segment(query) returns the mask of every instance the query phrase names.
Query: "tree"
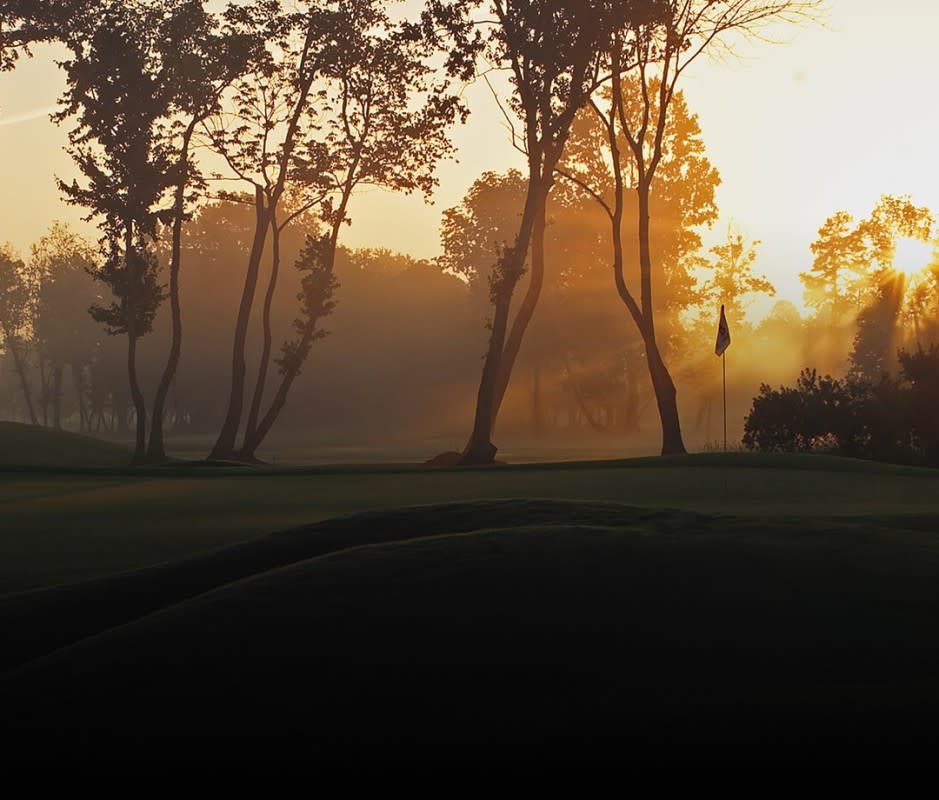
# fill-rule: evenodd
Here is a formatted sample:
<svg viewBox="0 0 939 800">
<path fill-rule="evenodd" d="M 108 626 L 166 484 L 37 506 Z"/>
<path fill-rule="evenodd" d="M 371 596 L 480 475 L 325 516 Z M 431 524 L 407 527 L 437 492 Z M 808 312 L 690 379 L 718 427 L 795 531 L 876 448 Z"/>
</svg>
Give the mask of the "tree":
<svg viewBox="0 0 939 800">
<path fill-rule="evenodd" d="M 606 47 L 611 80 L 609 94 L 602 106 L 596 99 L 590 103 L 604 127 L 614 176 L 614 198 L 607 206 L 611 227 L 614 275 L 617 291 L 643 337 L 647 363 L 655 394 L 663 432 L 662 454 L 685 452 L 677 406 L 677 389 L 664 360 L 656 333 L 657 308 L 653 300 L 653 262 L 651 242 L 651 196 L 658 170 L 665 155 L 665 136 L 679 78 L 701 53 L 714 47 L 730 32 L 752 33 L 771 19 L 797 21 L 805 18 L 820 4 L 814 0 L 665 0 L 660 13 L 646 18 L 633 18 L 611 31 Z M 638 297 L 627 285 L 623 272 L 624 259 L 623 222 L 627 171 L 634 172 L 637 198 L 639 281 Z M 631 107 L 635 99 L 625 78 L 632 74 L 639 91 L 638 113 Z"/>
<path fill-rule="evenodd" d="M 647 18 L 657 2 L 624 2 L 611 5 L 601 0 L 541 0 L 493 0 L 489 5 L 497 23 L 486 27 L 486 37 L 475 27 L 472 13 L 483 3 L 466 0 L 430 2 L 427 19 L 445 23 L 458 40 L 449 69 L 467 76 L 477 55 L 508 69 L 513 90 L 505 111 L 507 120 L 513 115 L 521 122 L 521 131 L 512 140 L 527 160 L 527 184 L 525 201 L 515 236 L 497 245 L 490 281 L 490 296 L 493 307 L 489 341 L 478 391 L 473 430 L 462 457 L 462 463 L 492 463 L 497 449 L 491 442 L 493 428 L 525 333 L 537 306 L 544 280 L 544 241 L 547 200 L 554 182 L 554 170 L 562 156 L 575 115 L 601 82 L 598 45 L 604 40 L 604 32 L 628 18 Z M 531 247 L 531 274 L 528 287 L 510 327 L 509 321 L 512 299 Z"/>
<path fill-rule="evenodd" d="M 212 144 L 224 157 L 233 177 L 252 186 L 256 215 L 256 226 L 233 343 L 232 378 L 227 415 L 212 452 L 212 458 L 251 457 L 275 419 L 317 335 L 316 321 L 332 308 L 334 285 L 327 277 L 332 274 L 342 226 L 348 223 L 348 205 L 355 190 L 363 184 L 428 195 L 436 184 L 433 172 L 438 161 L 453 151 L 445 131 L 464 110 L 461 103 L 434 74 L 430 62 L 437 50 L 418 25 L 392 22 L 382 5 L 372 0 L 341 0 L 329 3 L 309 3 L 301 11 L 270 17 L 280 57 L 238 83 L 232 111 L 217 118 L 210 132 Z M 270 309 L 279 273 L 279 237 L 287 225 L 301 221 L 316 227 L 300 265 L 305 272 L 297 339 L 286 342 L 279 364 L 283 379 L 267 415 L 260 412 L 272 347 Z M 241 420 L 246 376 L 245 347 L 263 251 L 270 233 L 274 258 L 263 315 L 263 350 L 242 446 L 237 452 L 235 444 Z M 250 8 L 241 19 L 250 25 L 271 11 L 267 2 Z"/>
<path fill-rule="evenodd" d="M 753 264 L 757 257 L 758 239 L 747 244 L 742 234 L 730 226 L 725 243 L 711 247 L 713 259 L 704 265 L 711 271 L 711 275 L 701 288 L 702 300 L 707 308 L 715 309 L 720 305 L 724 305 L 729 328 L 739 330 L 744 326 L 744 314 L 754 294 L 775 295 L 775 288 L 766 277 L 753 274 Z"/>
<path fill-rule="evenodd" d="M 844 319 L 857 313 L 861 287 L 865 280 L 871 257 L 860 226 L 853 226 L 854 218 L 845 211 L 840 211 L 827 219 L 818 232 L 818 238 L 809 246 L 814 256 L 812 269 L 799 274 L 805 288 L 805 305 L 815 310 L 817 317 L 824 319 L 828 325 L 836 326 Z"/>
<path fill-rule="evenodd" d="M 73 19 L 94 5 L 93 0 L 5 0 L 0 6 L 0 72 L 12 70 L 21 54 L 29 55 L 31 45 L 52 40 L 62 40 Z"/>
<path fill-rule="evenodd" d="M 894 268 L 894 259 L 898 242 L 905 237 L 925 242 L 930 240 L 934 218 L 928 207 L 916 207 L 910 197 L 883 195 L 868 217 L 856 223 L 851 215 L 841 210 L 829 218 L 819 231 L 818 239 L 810 246 L 815 256 L 811 269 L 799 275 L 805 287 L 806 304 L 815 309 L 815 321 L 824 336 L 838 338 L 836 345 L 843 350 L 853 334 L 854 342 L 850 358 L 852 374 L 877 381 L 881 375 L 895 372 L 894 353 L 903 344 L 901 326 L 905 319 L 915 326 L 919 325 L 928 308 L 928 277 L 910 290 L 908 276 Z"/>
<path fill-rule="evenodd" d="M 161 79 L 161 65 L 152 58 L 162 31 L 160 10 L 152 4 L 108 2 L 93 17 L 71 31 L 68 43 L 73 56 L 63 64 L 67 78 L 67 89 L 58 121 L 77 116 L 77 126 L 69 133 L 70 151 L 87 184 L 58 182 L 69 203 L 90 209 L 86 218 L 99 220 L 105 259 L 96 276 L 111 289 L 115 299 L 108 305 L 94 306 L 92 315 L 111 335 L 126 334 L 128 379 L 136 416 L 134 464 L 144 461 L 146 452 L 146 403 L 138 380 L 136 357 L 138 340 L 148 332 L 165 293 L 157 280 L 158 264 L 151 250 L 159 222 L 167 220 L 167 214 L 158 205 L 165 191 L 173 184 L 175 163 L 171 149 L 157 128 L 167 117 L 173 99 Z"/>
<path fill-rule="evenodd" d="M 8 244 L 0 248 L 0 337 L 0 343 L 5 351 L 12 356 L 31 423 L 38 424 L 28 373 L 27 352 L 32 322 L 30 311 L 32 306 L 29 287 L 25 275 L 25 266 Z"/>
<path fill-rule="evenodd" d="M 234 80 L 243 73 L 257 54 L 258 44 L 255 33 L 219 28 L 218 21 L 204 10 L 202 0 L 183 0 L 176 4 L 168 3 L 158 44 L 158 56 L 162 64 L 161 79 L 168 87 L 173 99 L 168 110 L 173 120 L 163 132 L 175 161 L 173 173 L 169 270 L 169 296 L 172 319 L 172 336 L 169 354 L 154 397 L 148 453 L 149 460 L 160 461 L 166 457 L 163 435 L 163 422 L 167 395 L 178 368 L 182 346 L 182 318 L 180 301 L 181 239 L 183 223 L 187 216 L 187 206 L 191 206 L 205 187 L 205 182 L 190 153 L 194 135 L 207 118 L 218 111 L 222 95 Z"/>
<path fill-rule="evenodd" d="M 29 268 L 33 283 L 37 287 L 34 334 L 43 386 L 42 398 L 44 425 L 46 421 L 48 400 L 52 401 L 53 423 L 56 428 L 61 428 L 62 373 L 67 366 L 71 371 L 79 415 L 79 428 L 83 431 L 87 422 L 90 426 L 90 412 L 86 415 L 84 371 L 92 365 L 96 354 L 97 342 L 88 310 L 98 302 L 92 277 L 97 268 L 95 247 L 61 222 L 55 222 L 47 233 L 32 246 Z"/>
</svg>

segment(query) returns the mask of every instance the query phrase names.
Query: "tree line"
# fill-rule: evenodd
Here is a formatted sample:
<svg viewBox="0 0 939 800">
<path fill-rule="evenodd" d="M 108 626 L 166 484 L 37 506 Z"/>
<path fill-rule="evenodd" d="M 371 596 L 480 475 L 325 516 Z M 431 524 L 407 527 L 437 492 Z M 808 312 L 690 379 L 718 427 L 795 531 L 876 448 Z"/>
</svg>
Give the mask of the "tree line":
<svg viewBox="0 0 939 800">
<path fill-rule="evenodd" d="M 242 280 L 231 344 L 228 396 L 212 457 L 251 459 L 285 407 L 289 393 L 336 303 L 336 269 L 351 196 L 362 185 L 431 195 L 436 185 L 435 166 L 454 152 L 449 130 L 468 115 L 459 89 L 493 64 L 507 72 L 510 90 L 501 103 L 524 161 L 520 208 L 484 246 L 489 258 L 472 268 L 452 262 L 456 271 L 474 269 L 488 281 L 488 338 L 470 435 L 458 461 L 484 464 L 494 460 L 493 430 L 546 283 L 563 285 L 574 265 L 552 252 L 558 266 L 547 276 L 549 209 L 587 202 L 606 223 L 592 229 L 596 263 L 605 265 L 609 289 L 636 331 L 662 432 L 662 453 L 684 452 L 675 381 L 667 364 L 676 310 L 691 306 L 696 228 L 714 217 L 707 196 L 717 177 L 702 164 L 690 128 L 668 137 L 681 104 L 678 80 L 695 58 L 733 33 L 753 33 L 772 21 L 810 18 L 819 3 L 790 0 L 428 0 L 419 17 L 400 20 L 375 0 L 327 0 L 290 4 L 267 0 L 229 5 L 217 15 L 198 0 L 68 1 L 5 4 L 0 17 L 0 67 L 9 68 L 36 41 L 62 41 L 70 54 L 62 63 L 68 85 L 55 120 L 70 127 L 68 147 L 82 177 L 59 187 L 102 231 L 91 269 L 98 283 L 90 314 L 108 333 L 124 338 L 127 385 L 135 423 L 135 462 L 163 459 L 166 406 L 187 337 L 181 295 L 188 268 L 184 231 L 210 204 L 222 201 L 252 209 L 252 222 L 240 252 Z M 299 281 L 292 329 L 275 344 L 272 314 L 279 287 L 282 237 L 292 229 L 302 230 L 303 244 L 293 263 Z M 165 302 L 170 310 L 169 348 L 151 399 L 147 400 L 138 373 L 138 348 Z M 696 159 L 702 171 L 689 194 L 669 198 L 668 165 Z M 259 303 L 261 350 L 250 377 L 246 356 Z M 5 335 L 8 343 L 35 331 L 26 320 Z M 271 265 L 261 283 L 261 264 L 267 252 Z M 737 259 L 731 239 L 724 259 Z"/>
</svg>

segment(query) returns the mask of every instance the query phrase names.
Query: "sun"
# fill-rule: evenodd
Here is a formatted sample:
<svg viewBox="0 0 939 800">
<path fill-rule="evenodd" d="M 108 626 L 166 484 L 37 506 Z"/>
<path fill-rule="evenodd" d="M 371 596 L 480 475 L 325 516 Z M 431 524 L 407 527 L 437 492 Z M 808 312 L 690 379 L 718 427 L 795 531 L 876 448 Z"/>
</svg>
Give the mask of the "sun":
<svg viewBox="0 0 939 800">
<path fill-rule="evenodd" d="M 893 271 L 912 277 L 922 271 L 934 261 L 933 243 L 908 237 L 902 237 L 897 242 L 893 262 Z"/>
</svg>

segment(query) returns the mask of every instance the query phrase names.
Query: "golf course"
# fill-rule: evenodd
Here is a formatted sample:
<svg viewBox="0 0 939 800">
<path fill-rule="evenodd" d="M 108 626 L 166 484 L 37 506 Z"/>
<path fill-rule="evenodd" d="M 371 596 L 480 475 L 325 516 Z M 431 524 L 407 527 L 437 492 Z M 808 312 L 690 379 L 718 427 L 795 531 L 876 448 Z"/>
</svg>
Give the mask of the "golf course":
<svg viewBox="0 0 939 800">
<path fill-rule="evenodd" d="M 290 749 L 308 741 L 347 755 L 370 745 L 389 756 L 411 747 L 428 747 L 455 757 L 520 752 L 537 744 L 583 758 L 628 744 L 642 759 L 722 758 L 732 751 L 760 760 L 819 761 L 866 752 L 888 760 L 916 758 L 934 740 L 939 710 L 939 539 L 939 472 L 821 456 L 705 453 L 683 457 L 465 468 L 401 465 L 282 468 L 183 463 L 127 470 L 117 446 L 48 432 L 30 443 L 25 426 L 8 426 L 0 490 L 0 659 L 5 725 L 24 747 L 140 746 L 171 737 L 176 746 L 213 739 Z"/>
</svg>

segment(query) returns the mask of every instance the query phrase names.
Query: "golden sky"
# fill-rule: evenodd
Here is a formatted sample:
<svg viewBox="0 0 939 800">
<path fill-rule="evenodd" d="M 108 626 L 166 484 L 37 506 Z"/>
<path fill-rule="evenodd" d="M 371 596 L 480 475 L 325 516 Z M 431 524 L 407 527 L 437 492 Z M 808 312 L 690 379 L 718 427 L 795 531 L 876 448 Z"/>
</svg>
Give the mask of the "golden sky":
<svg viewBox="0 0 939 800">
<path fill-rule="evenodd" d="M 882 193 L 911 194 L 915 202 L 939 212 L 939 106 L 936 102 L 939 52 L 933 40 L 939 21 L 939 3 L 928 0 L 830 0 L 827 26 L 772 31 L 785 43 L 742 43 L 736 59 L 698 61 L 682 79 L 690 108 L 699 114 L 708 154 L 724 179 L 717 196 L 722 219 L 705 238 L 710 245 L 722 237 L 731 221 L 749 238 L 762 240 L 756 267 L 777 284 L 778 296 L 802 304 L 798 273 L 811 265 L 809 246 L 825 219 L 840 208 L 865 217 Z M 55 217 L 78 224 L 80 212 L 61 203 L 52 177 L 71 178 L 75 172 L 63 148 L 66 133 L 47 120 L 64 83 L 46 47 L 12 73 L 0 77 L 0 241 L 9 241 L 24 254 Z M 437 254 L 440 211 L 456 203 L 481 171 L 520 165 L 488 88 L 478 84 L 465 91 L 473 112 L 470 123 L 453 134 L 460 151 L 459 163 L 445 163 L 440 170 L 441 186 L 431 207 L 414 198 L 373 191 L 358 198 L 352 208 L 353 224 L 345 233 L 346 246 L 384 246 L 425 258 Z"/>
</svg>

